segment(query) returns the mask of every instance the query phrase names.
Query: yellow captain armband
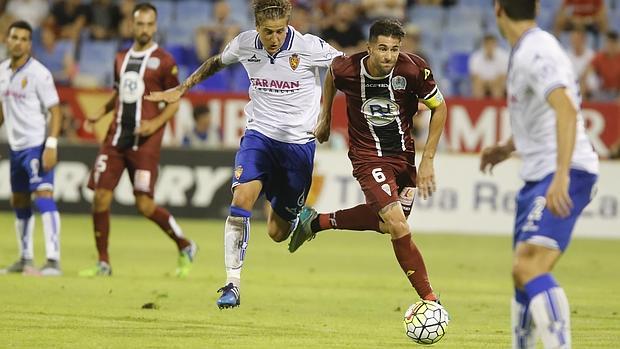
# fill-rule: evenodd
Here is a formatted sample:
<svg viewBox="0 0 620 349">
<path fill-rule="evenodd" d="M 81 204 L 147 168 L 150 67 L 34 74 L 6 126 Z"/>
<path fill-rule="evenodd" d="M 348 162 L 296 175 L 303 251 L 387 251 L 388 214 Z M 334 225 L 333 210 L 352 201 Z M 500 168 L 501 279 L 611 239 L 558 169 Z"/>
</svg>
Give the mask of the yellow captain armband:
<svg viewBox="0 0 620 349">
<path fill-rule="evenodd" d="M 421 100 L 422 103 L 427 106 L 431 110 L 436 108 L 441 105 L 444 101 L 444 97 L 443 96 L 437 87 L 435 87 L 427 96 L 422 99 Z"/>
</svg>

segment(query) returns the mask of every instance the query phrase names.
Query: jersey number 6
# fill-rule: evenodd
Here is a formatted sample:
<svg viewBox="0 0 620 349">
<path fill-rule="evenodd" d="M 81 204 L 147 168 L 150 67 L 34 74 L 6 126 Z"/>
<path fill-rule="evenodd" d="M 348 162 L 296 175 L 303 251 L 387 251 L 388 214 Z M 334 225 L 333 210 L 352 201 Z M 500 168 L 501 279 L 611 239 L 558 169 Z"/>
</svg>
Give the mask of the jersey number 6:
<svg viewBox="0 0 620 349">
<path fill-rule="evenodd" d="M 373 177 L 377 183 L 381 183 L 385 181 L 386 179 L 386 177 L 383 173 L 381 168 L 376 168 L 371 171 Z"/>
</svg>

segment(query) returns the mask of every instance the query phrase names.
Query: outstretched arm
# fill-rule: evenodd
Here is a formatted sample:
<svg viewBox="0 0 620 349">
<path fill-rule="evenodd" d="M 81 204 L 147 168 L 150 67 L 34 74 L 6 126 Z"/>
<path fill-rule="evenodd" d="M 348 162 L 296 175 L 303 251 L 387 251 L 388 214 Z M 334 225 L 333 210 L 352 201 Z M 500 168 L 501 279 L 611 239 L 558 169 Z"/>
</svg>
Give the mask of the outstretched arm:
<svg viewBox="0 0 620 349">
<path fill-rule="evenodd" d="M 167 103 L 172 103 L 178 101 L 181 97 L 184 94 L 191 88 L 200 82 L 227 66 L 222 61 L 219 54 L 208 59 L 182 83 L 180 85 L 165 91 L 151 92 L 145 99 L 156 102 L 163 101 Z"/>
<path fill-rule="evenodd" d="M 322 96 L 323 100 L 322 101 L 321 109 L 316 127 L 315 126 L 314 134 L 318 142 L 322 143 L 328 140 L 330 135 L 330 128 L 332 115 L 331 112 L 335 95 L 337 91 L 332 73 L 330 68 L 326 75 L 323 87 Z"/>
</svg>

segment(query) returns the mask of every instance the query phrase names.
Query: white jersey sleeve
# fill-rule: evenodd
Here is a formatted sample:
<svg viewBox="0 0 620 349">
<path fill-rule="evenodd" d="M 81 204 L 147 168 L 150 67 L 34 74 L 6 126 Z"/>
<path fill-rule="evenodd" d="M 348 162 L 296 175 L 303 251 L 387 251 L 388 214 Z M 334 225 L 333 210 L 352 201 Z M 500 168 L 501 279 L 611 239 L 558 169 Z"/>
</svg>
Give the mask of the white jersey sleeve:
<svg viewBox="0 0 620 349">
<path fill-rule="evenodd" d="M 550 54 L 544 56 L 537 54 L 532 57 L 531 63 L 529 66 L 529 79 L 531 82 L 530 86 L 536 95 L 542 100 L 546 100 L 548 96 L 554 89 L 571 86 L 571 82 L 567 80 L 570 77 L 558 68 L 562 67 L 562 63 L 554 55 Z"/>
<path fill-rule="evenodd" d="M 343 53 L 334 48 L 325 41 L 318 37 L 311 34 L 307 34 L 303 36 L 312 42 L 311 55 L 312 65 L 321 68 L 328 68 L 335 57 L 344 55 Z"/>
<path fill-rule="evenodd" d="M 221 55 L 221 59 L 222 63 L 226 65 L 230 65 L 239 62 L 240 53 L 239 52 L 240 45 L 239 44 L 241 34 L 239 34 L 229 42 L 222 52 Z"/>
<path fill-rule="evenodd" d="M 42 71 L 42 76 L 36 82 L 35 88 L 38 97 L 41 102 L 43 107 L 47 110 L 51 107 L 59 104 L 59 97 L 56 90 L 52 75 L 47 69 Z"/>
</svg>

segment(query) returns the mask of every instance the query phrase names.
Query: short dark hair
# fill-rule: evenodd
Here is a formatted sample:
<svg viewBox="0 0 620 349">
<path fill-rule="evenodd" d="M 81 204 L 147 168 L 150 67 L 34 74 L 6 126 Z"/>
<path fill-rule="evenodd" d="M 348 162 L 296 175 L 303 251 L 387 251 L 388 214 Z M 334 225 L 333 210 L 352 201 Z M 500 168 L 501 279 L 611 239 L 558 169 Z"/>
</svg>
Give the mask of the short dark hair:
<svg viewBox="0 0 620 349">
<path fill-rule="evenodd" d="M 139 11 L 152 10 L 155 14 L 157 18 L 158 13 L 156 7 L 150 3 L 146 2 L 144 3 L 139 3 L 134 6 L 132 13 L 132 15 L 134 15 Z"/>
<path fill-rule="evenodd" d="M 534 20 L 536 17 L 537 0 L 496 0 L 509 18 L 513 20 Z"/>
<path fill-rule="evenodd" d="M 197 121 L 199 117 L 205 114 L 210 114 L 210 109 L 206 104 L 202 104 L 202 105 L 195 106 L 193 110 L 193 118 L 196 122 Z"/>
<path fill-rule="evenodd" d="M 8 33 L 12 30 L 10 29 L 16 28 L 26 30 L 29 32 L 30 39 L 32 38 L 32 34 L 33 30 L 31 26 L 28 22 L 21 20 L 13 22 L 9 26 L 7 32 Z"/>
<path fill-rule="evenodd" d="M 369 37 L 369 41 L 373 42 L 377 40 L 378 36 L 396 37 L 400 39 L 404 38 L 405 32 L 402 25 L 398 20 L 386 18 L 377 20 L 371 25 L 370 30 Z"/>
</svg>

